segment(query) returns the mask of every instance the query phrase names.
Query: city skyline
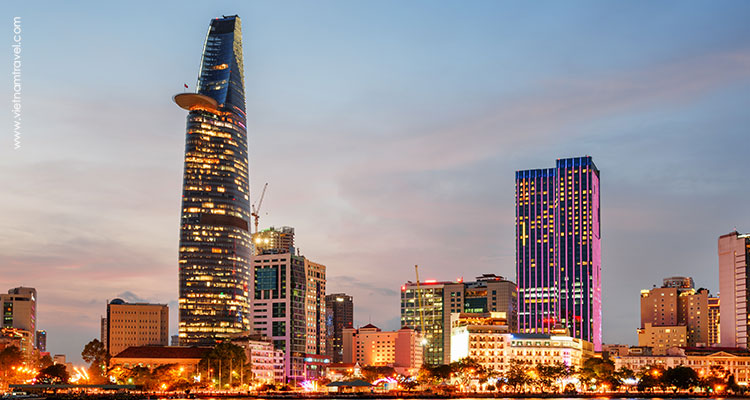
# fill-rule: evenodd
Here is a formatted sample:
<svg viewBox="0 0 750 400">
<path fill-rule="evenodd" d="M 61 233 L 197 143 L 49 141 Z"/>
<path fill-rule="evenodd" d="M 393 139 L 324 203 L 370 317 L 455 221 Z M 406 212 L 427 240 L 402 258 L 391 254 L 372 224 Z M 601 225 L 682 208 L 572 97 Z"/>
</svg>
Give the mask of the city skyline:
<svg viewBox="0 0 750 400">
<path fill-rule="evenodd" d="M 602 281 L 605 342 L 635 343 L 639 291 L 669 275 L 692 276 L 699 285 L 718 292 L 717 237 L 733 230 L 750 231 L 750 219 L 741 202 L 750 193 L 742 167 L 750 87 L 749 7 L 741 2 L 680 8 L 669 5 L 609 4 L 617 13 L 593 2 L 575 9 L 551 4 L 544 12 L 529 6 L 477 3 L 458 8 L 447 3 L 363 4 L 326 3 L 315 9 L 299 7 L 292 12 L 271 4 L 177 7 L 178 3 L 156 4 L 148 14 L 117 4 L 102 10 L 84 1 L 59 12 L 17 4 L 12 12 L 24 17 L 25 133 L 22 150 L 0 147 L 1 210 L 0 284 L 7 288 L 30 285 L 38 290 L 38 328 L 46 330 L 49 350 L 78 360 L 83 343 L 96 337 L 105 299 L 170 303 L 170 334 L 176 333 L 177 285 L 175 277 L 185 113 L 168 101 L 187 82 L 192 88 L 208 17 L 239 14 L 245 25 L 245 62 L 251 166 L 250 201 L 256 201 L 264 182 L 270 182 L 260 227 L 293 225 L 302 239 L 296 245 L 307 255 L 326 264 L 329 290 L 354 296 L 356 326 L 370 320 L 383 329 L 398 329 L 399 285 L 413 278 L 414 263 L 426 279 L 446 280 L 495 273 L 514 280 L 513 172 L 549 164 L 549 160 L 589 154 L 606 174 L 602 188 Z M 69 26 L 70 18 L 101 13 L 110 17 L 87 19 L 86 26 Z M 162 25 L 156 35 L 133 27 Z M 181 23 L 163 24 L 166 13 Z M 636 33 L 631 19 L 643 20 Z M 5 114 L 0 123 L 11 125 Z"/>
</svg>

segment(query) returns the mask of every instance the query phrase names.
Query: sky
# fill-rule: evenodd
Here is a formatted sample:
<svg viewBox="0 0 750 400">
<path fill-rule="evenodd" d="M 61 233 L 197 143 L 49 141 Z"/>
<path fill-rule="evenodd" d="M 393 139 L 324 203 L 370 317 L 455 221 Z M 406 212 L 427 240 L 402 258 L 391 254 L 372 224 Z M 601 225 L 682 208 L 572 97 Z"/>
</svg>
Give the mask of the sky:
<svg viewBox="0 0 750 400">
<path fill-rule="evenodd" d="M 750 115 L 750 2 L 637 1 L 521 2 L 499 1 L 321 1 L 190 2 L 16 2 L 5 7 L 0 62 L 6 94 L 0 102 L 0 225 L 0 291 L 23 285 L 38 289 L 38 328 L 48 330 L 47 349 L 79 363 L 83 345 L 99 335 L 99 322 L 111 298 L 170 304 L 170 334 L 177 334 L 177 252 L 186 114 L 170 100 L 185 84 L 195 86 L 203 43 L 211 17 L 238 14 L 242 20 L 252 199 L 256 202 L 263 184 L 268 181 L 260 226 L 294 226 L 297 246 L 306 257 L 327 266 L 327 291 L 354 295 L 356 326 L 371 322 L 384 329 L 399 328 L 399 288 L 420 265 L 421 279 L 451 280 L 495 273 L 515 281 L 514 244 L 514 171 L 554 167 L 557 158 L 591 155 L 601 171 L 602 285 L 605 343 L 637 344 L 639 292 L 675 275 L 694 277 L 697 286 L 718 292 L 717 236 L 733 231 L 749 232 L 747 161 Z M 19 149 L 14 149 L 12 104 L 13 18 L 21 16 L 22 123 Z"/>
</svg>

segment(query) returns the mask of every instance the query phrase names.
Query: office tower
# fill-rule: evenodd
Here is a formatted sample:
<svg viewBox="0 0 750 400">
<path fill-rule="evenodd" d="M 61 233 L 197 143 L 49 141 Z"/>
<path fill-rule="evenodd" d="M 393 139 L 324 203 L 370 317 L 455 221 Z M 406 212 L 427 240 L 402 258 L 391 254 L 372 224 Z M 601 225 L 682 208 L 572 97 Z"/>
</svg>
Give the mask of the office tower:
<svg viewBox="0 0 750 400">
<path fill-rule="evenodd" d="M 132 303 L 127 303 L 121 299 L 114 299 L 107 304 L 107 317 L 102 321 L 106 324 L 104 329 L 105 333 L 107 351 L 113 357 L 129 347 L 155 345 L 168 346 L 168 306 L 164 304 Z"/>
<path fill-rule="evenodd" d="M 30 332 L 31 337 L 31 345 L 36 346 L 36 318 L 37 314 L 36 303 L 37 294 L 36 289 L 27 287 L 18 287 L 8 290 L 8 294 L 0 294 L 0 302 L 3 306 L 3 319 L 2 328 L 15 328 Z"/>
<path fill-rule="evenodd" d="M 719 274 L 719 283 L 721 296 L 720 307 L 720 343 L 722 347 L 748 347 L 748 325 L 750 324 L 748 307 L 750 307 L 748 285 L 748 260 L 750 260 L 750 234 L 740 234 L 735 231 L 728 234 L 720 236 L 718 240 Z"/>
<path fill-rule="evenodd" d="M 339 363 L 343 362 L 343 358 L 342 337 L 344 328 L 353 328 L 353 297 L 342 293 L 326 295 L 325 299 L 326 303 L 326 337 L 327 343 L 326 347 L 330 358 L 333 363 Z"/>
<path fill-rule="evenodd" d="M 556 160 L 556 168 L 516 171 L 516 252 L 517 280 L 519 296 L 519 331 L 529 333 L 548 333 L 560 326 L 567 328 L 571 336 L 593 342 L 596 352 L 601 350 L 601 301 L 600 278 L 601 266 L 600 247 L 600 172 L 589 156 Z"/>
<path fill-rule="evenodd" d="M 255 249 L 255 253 L 290 253 L 295 254 L 294 243 L 294 228 L 292 227 L 284 226 L 279 228 L 271 227 L 268 229 L 253 234 L 253 241 Z"/>
<path fill-rule="evenodd" d="M 258 250 L 253 257 L 253 276 L 252 323 L 256 331 L 272 340 L 276 349 L 284 351 L 285 376 L 292 381 L 299 382 L 305 379 L 305 358 L 309 355 L 325 355 L 325 266 L 311 261 L 302 256 L 287 252 L 279 253 L 277 248 Z"/>
<path fill-rule="evenodd" d="M 640 295 L 641 311 L 641 319 L 639 333 L 639 346 L 646 346 L 657 347 L 658 343 L 673 343 L 680 339 L 673 334 L 682 330 L 677 327 L 685 327 L 686 341 L 679 345 L 698 346 L 706 346 L 709 342 L 709 293 L 707 289 L 695 289 L 692 278 L 680 277 L 671 277 L 663 280 L 663 285 L 659 288 L 641 291 Z M 651 325 L 654 329 L 648 333 L 640 334 L 641 330 L 647 329 L 647 324 Z M 672 339 L 666 341 L 661 337 L 661 333 L 673 335 Z M 653 339 L 654 343 L 648 342 Z"/>
<path fill-rule="evenodd" d="M 45 330 L 37 330 L 36 333 L 36 349 L 40 351 L 41 352 L 46 352 L 46 344 L 47 334 Z"/>
<path fill-rule="evenodd" d="M 708 337 L 709 346 L 716 346 L 720 344 L 720 297 L 708 297 L 708 311 L 709 339 Z"/>
<path fill-rule="evenodd" d="M 401 326 L 418 330 L 423 335 L 425 363 L 431 365 L 446 364 L 450 362 L 450 322 L 451 314 L 469 312 L 474 313 L 497 312 L 505 313 L 505 317 L 510 320 L 517 319 L 516 285 L 500 276 L 485 273 L 474 282 L 464 282 L 460 280 L 456 282 L 429 280 L 420 283 L 408 282 L 401 287 Z"/>
<path fill-rule="evenodd" d="M 241 28 L 240 18 L 235 16 L 212 19 L 205 42 L 196 93 L 180 93 L 173 99 L 181 108 L 188 109 L 179 251 L 179 329 L 180 343 L 184 345 L 212 344 L 218 335 L 240 332 L 250 329 L 248 297 L 251 249 L 248 162 Z"/>
</svg>

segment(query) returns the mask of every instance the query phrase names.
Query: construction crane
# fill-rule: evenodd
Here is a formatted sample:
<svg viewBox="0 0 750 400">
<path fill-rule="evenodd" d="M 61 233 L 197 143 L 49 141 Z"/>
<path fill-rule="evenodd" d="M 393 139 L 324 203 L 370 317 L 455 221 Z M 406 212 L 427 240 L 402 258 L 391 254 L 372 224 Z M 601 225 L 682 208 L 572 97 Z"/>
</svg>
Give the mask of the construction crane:
<svg viewBox="0 0 750 400">
<path fill-rule="evenodd" d="M 426 344 L 425 331 L 424 323 L 423 310 L 422 293 L 420 289 L 420 284 L 418 270 L 418 265 L 415 265 L 416 280 L 417 292 L 417 296 L 420 318 L 420 331 L 423 336 L 422 345 Z"/>
<path fill-rule="evenodd" d="M 251 207 L 252 209 L 251 216 L 254 217 L 254 223 L 255 231 L 256 235 L 258 233 L 259 217 L 260 208 L 261 208 L 264 197 L 268 185 L 267 181 L 263 188 L 262 193 L 258 202 L 257 209 L 254 203 Z"/>
</svg>

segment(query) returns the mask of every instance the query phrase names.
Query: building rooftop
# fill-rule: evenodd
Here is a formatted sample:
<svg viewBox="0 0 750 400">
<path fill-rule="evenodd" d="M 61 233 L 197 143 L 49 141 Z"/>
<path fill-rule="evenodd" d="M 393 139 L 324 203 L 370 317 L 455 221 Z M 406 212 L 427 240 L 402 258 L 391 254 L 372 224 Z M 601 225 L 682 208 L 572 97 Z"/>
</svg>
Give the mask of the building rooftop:
<svg viewBox="0 0 750 400">
<path fill-rule="evenodd" d="M 179 359 L 200 359 L 212 349 L 209 347 L 195 347 L 173 346 L 134 346 L 128 348 L 117 354 L 114 358 L 141 358 L 146 359 L 150 358 Z"/>
</svg>

